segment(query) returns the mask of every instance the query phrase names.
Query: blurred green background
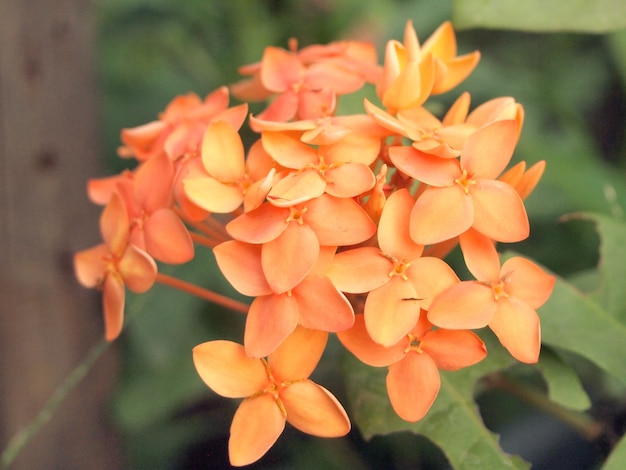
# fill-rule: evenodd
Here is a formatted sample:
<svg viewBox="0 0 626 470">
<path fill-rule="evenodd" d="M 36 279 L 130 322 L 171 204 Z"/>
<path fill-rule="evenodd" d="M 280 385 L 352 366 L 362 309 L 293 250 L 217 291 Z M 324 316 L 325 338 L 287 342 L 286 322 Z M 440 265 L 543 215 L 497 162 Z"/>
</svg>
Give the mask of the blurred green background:
<svg viewBox="0 0 626 470">
<path fill-rule="evenodd" d="M 483 54 L 477 70 L 460 87 L 428 101 L 434 111 L 445 109 L 463 90 L 472 93 L 472 107 L 497 96 L 512 96 L 525 107 L 526 120 L 515 158 L 530 163 L 547 159 L 547 170 L 536 192 L 526 201 L 532 229 L 531 238 L 512 247 L 562 276 L 574 276 L 583 284 L 598 261 L 598 237 L 589 222 L 559 220 L 563 214 L 591 210 L 621 217 L 626 201 L 626 93 L 626 31 L 598 34 L 521 32 L 502 29 L 469 29 L 457 31 L 460 54 L 477 49 Z M 402 38 L 405 22 L 411 19 L 422 42 L 444 21 L 453 18 L 451 0 L 232 0 L 228 1 L 204 0 L 111 0 L 98 3 L 101 87 L 107 175 L 130 163 L 116 158 L 120 129 L 152 121 L 174 96 L 192 91 L 202 96 L 239 78 L 237 67 L 260 60 L 265 45 L 286 46 L 288 38 L 295 37 L 301 46 L 346 38 L 370 40 L 377 45 L 380 61 L 386 40 Z M 123 365 L 111 404 L 129 468 L 144 469 L 228 468 L 227 450 L 228 428 L 237 403 L 214 395 L 197 377 L 191 359 L 191 349 L 198 343 L 218 338 L 242 341 L 244 317 L 158 286 L 146 296 L 131 296 L 128 308 L 130 322 L 122 337 Z M 275 447 L 254 468 L 446 468 L 444 455 L 424 438 L 406 433 L 363 439 L 357 429 L 344 439 L 326 440 L 311 438 L 288 428 Z M 483 393 L 477 398 L 487 425 L 503 433 L 502 443 L 509 452 L 518 452 L 541 468 L 594 468 L 606 455 L 607 447 L 583 441 L 574 433 L 527 405 L 501 393 Z M 219 274 L 209 252 L 201 249 L 192 266 L 168 271 L 221 292 L 236 295 Z M 582 381 L 615 427 L 617 435 L 624 431 L 618 393 L 607 386 L 598 386 L 596 371 L 590 365 Z M 343 398 L 338 344 L 332 343 L 314 379 Z M 523 367 L 512 372 L 532 382 L 538 378 Z M 359 113 L 358 102 L 349 102 L 341 108 Z M 550 437 L 540 437 L 541 430 L 550 430 Z"/>
</svg>

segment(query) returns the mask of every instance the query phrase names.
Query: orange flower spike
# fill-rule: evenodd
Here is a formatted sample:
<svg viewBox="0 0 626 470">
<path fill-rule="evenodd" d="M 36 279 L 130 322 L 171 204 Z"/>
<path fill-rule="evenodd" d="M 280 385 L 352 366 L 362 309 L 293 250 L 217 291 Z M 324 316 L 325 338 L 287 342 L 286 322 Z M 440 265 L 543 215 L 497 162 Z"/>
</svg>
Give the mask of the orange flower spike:
<svg viewBox="0 0 626 470">
<path fill-rule="evenodd" d="M 541 344 L 540 323 L 536 310 L 547 301 L 553 289 L 555 278 L 547 274 L 532 262 L 520 257 L 515 257 L 506 261 L 498 271 L 497 265 L 487 268 L 485 264 L 480 265 L 481 272 L 473 273 L 478 279 L 477 281 L 464 281 L 452 286 L 437 297 L 432 304 L 428 314 L 429 320 L 439 327 L 457 329 L 490 327 L 498 337 L 503 346 L 519 361 L 527 363 L 537 363 Z M 476 272 L 476 264 L 467 266 Z"/>
<path fill-rule="evenodd" d="M 392 161 L 400 171 L 431 186 L 418 197 L 411 215 L 410 234 L 417 243 L 428 245 L 438 243 L 455 237 L 472 227 L 492 239 L 503 242 L 519 241 L 527 237 L 529 232 L 528 218 L 521 198 L 511 186 L 495 179 L 510 161 L 517 139 L 517 124 L 513 119 L 495 122 L 478 130 L 469 137 L 462 150 L 460 161 L 452 159 L 441 159 L 418 151 L 410 147 L 393 147 L 389 150 Z M 448 214 L 447 220 L 442 220 L 440 214 Z"/>
<path fill-rule="evenodd" d="M 375 138 L 366 140 L 342 139 L 332 145 L 321 146 L 317 150 L 285 133 L 275 132 L 263 132 L 263 144 L 266 151 L 281 165 L 299 171 L 291 172 L 274 184 L 268 195 L 268 199 L 276 206 L 287 207 L 318 197 L 325 193 L 342 198 L 356 197 L 370 190 L 375 185 L 375 178 L 369 166 L 377 157 L 380 149 L 380 140 Z"/>
<path fill-rule="evenodd" d="M 393 408 L 402 419 L 411 422 L 418 421 L 424 417 L 436 399 L 440 386 L 440 378 L 438 369 L 455 370 L 478 363 L 486 356 L 486 348 L 478 336 L 467 330 L 458 330 L 432 329 L 432 325 L 423 314 L 416 326 L 395 344 L 385 347 L 373 341 L 368 335 L 363 315 L 356 315 L 354 328 L 338 333 L 338 338 L 347 349 L 363 362 L 374 367 L 389 366 L 386 382 L 388 395 Z"/>
<path fill-rule="evenodd" d="M 421 50 L 421 54 L 432 54 L 434 61 L 434 82 L 431 93 L 434 94 L 440 94 L 452 89 L 468 77 L 476 67 L 480 59 L 480 54 L 478 50 L 465 55 L 457 56 L 457 48 L 455 32 L 451 22 L 446 21 L 423 43 Z"/>
<path fill-rule="evenodd" d="M 348 433 L 351 426 L 345 410 L 330 392 L 308 378 L 319 361 L 326 344 L 328 334 L 299 327 L 279 348 L 266 359 L 255 359 L 247 356 L 242 346 L 229 341 L 212 341 L 198 345 L 193 350 L 193 359 L 198 373 L 204 382 L 217 393 L 225 397 L 244 398 L 233 418 L 229 441 L 229 455 L 231 464 L 235 466 L 249 465 L 263 457 L 280 436 L 287 421 L 302 432 L 322 437 L 339 437 Z"/>
<path fill-rule="evenodd" d="M 141 293 L 150 289 L 155 281 L 157 270 L 155 262 L 146 252 L 128 243 L 129 237 L 129 224 L 127 212 L 122 197 L 117 193 L 113 193 L 100 218 L 100 228 L 104 241 L 101 245 L 76 253 L 74 257 L 74 264 L 76 275 L 80 283 L 86 287 L 97 287 L 103 290 L 103 309 L 105 324 L 105 336 L 108 341 L 112 341 L 119 336 L 123 326 L 125 295 L 125 285 L 134 292 Z"/>
</svg>

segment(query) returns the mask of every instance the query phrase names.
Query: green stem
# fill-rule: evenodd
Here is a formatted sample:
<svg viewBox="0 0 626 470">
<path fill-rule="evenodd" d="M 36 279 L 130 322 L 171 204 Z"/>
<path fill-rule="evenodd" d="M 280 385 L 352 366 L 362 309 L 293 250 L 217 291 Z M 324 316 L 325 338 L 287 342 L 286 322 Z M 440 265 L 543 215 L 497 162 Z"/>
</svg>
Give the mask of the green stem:
<svg viewBox="0 0 626 470">
<path fill-rule="evenodd" d="M 93 346 L 78 366 L 77 366 L 57 389 L 32 421 L 24 428 L 12 437 L 2 452 L 0 459 L 0 469 L 8 469 L 25 446 L 41 429 L 52 417 L 70 391 L 86 376 L 96 362 L 108 348 L 111 343 L 101 339 L 98 343 Z"/>
</svg>

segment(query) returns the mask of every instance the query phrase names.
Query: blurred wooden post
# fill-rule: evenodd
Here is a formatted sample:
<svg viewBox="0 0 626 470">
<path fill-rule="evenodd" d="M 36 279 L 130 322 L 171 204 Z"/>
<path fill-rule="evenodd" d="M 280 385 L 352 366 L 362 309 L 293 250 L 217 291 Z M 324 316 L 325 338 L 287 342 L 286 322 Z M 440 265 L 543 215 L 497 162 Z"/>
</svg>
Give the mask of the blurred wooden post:
<svg viewBox="0 0 626 470">
<path fill-rule="evenodd" d="M 93 2 L 86 0 L 1 0 L 0 5 L 0 451 L 12 436 L 30 422 L 56 389 L 103 334 L 99 305 L 95 293 L 81 288 L 73 278 L 72 253 L 98 242 L 97 220 L 99 212 L 85 197 L 85 179 L 97 175 L 98 146 L 96 109 L 98 99 L 95 77 L 95 31 Z M 107 421 L 106 396 L 114 376 L 114 356 L 110 349 L 85 379 L 67 398 L 52 419 L 24 449 L 12 468 L 27 469 L 109 469 L 119 467 L 119 454 Z"/>
</svg>

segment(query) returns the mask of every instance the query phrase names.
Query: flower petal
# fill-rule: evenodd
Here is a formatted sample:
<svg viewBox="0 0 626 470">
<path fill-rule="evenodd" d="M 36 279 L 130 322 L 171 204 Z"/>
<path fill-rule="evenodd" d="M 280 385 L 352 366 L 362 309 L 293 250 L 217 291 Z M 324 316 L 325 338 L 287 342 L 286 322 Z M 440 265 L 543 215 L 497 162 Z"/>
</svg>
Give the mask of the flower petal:
<svg viewBox="0 0 626 470">
<path fill-rule="evenodd" d="M 300 169 L 310 165 L 314 165 L 318 163 L 319 159 L 317 150 L 295 138 L 295 134 L 284 132 L 279 132 L 267 131 L 262 134 L 263 147 L 268 154 L 281 165 L 287 168 L 296 169 Z"/>
<path fill-rule="evenodd" d="M 287 227 L 287 220 L 289 216 L 289 209 L 280 208 L 268 203 L 265 203 L 255 209 L 244 213 L 231 221 L 226 225 L 226 229 L 231 236 L 237 240 L 249 243 L 259 244 L 266 243 L 278 237 Z"/>
<path fill-rule="evenodd" d="M 394 165 L 403 173 L 429 185 L 439 187 L 454 185 L 454 180 L 460 176 L 461 171 L 457 160 L 447 158 L 445 159 L 425 153 L 411 146 L 393 146 L 389 148 L 389 156 Z"/>
<path fill-rule="evenodd" d="M 232 341 L 216 340 L 203 343 L 193 348 L 193 361 L 197 372 L 206 385 L 219 395 L 230 398 L 239 398 L 251 396 L 260 391 L 267 386 L 269 380 L 264 366 L 261 360 L 247 356 L 243 346 Z"/>
<path fill-rule="evenodd" d="M 365 193 L 374 187 L 376 180 L 374 175 L 369 167 L 360 163 L 347 163 L 324 172 L 327 179 L 326 193 L 341 198 L 350 198 L 359 196 Z"/>
<path fill-rule="evenodd" d="M 230 213 L 237 209 L 243 202 L 243 194 L 240 186 L 224 184 L 212 177 L 201 177 L 199 178 L 190 178 L 183 180 L 183 186 L 186 197 L 196 205 L 208 212 L 221 213 Z"/>
<path fill-rule="evenodd" d="M 185 225 L 172 209 L 164 208 L 153 213 L 143 225 L 146 250 L 149 254 L 158 260 L 170 264 L 181 264 L 190 261 L 194 256 L 194 246 L 190 235 Z"/>
<path fill-rule="evenodd" d="M 325 192 L 327 185 L 327 181 L 321 176 L 317 170 L 312 169 L 299 172 L 292 172 L 274 184 L 269 192 L 267 196 L 273 205 L 279 207 L 287 207 L 302 203 L 320 196 Z"/>
<path fill-rule="evenodd" d="M 401 361 L 390 366 L 386 380 L 388 395 L 393 408 L 402 419 L 411 422 L 416 422 L 425 416 L 437 397 L 440 387 L 440 378 L 438 369 L 434 361 L 429 355 L 411 351 Z"/>
<path fill-rule="evenodd" d="M 378 241 L 382 252 L 399 260 L 404 259 L 408 261 L 416 259 L 420 257 L 424 247 L 414 242 L 409 235 L 409 227 L 410 215 L 414 204 L 414 200 L 407 189 L 402 189 L 392 194 L 387 200 L 383 208 L 378 229 Z"/>
<path fill-rule="evenodd" d="M 319 257 L 319 244 L 316 236 L 312 229 L 306 224 L 299 225 L 296 221 L 288 224 L 286 230 L 277 238 L 264 244 L 261 251 L 261 260 L 263 271 L 269 285 L 275 293 L 283 293 L 293 289 L 311 270 Z"/>
<path fill-rule="evenodd" d="M 273 396 L 267 393 L 256 397 L 247 398 L 242 402 L 234 415 L 230 430 L 229 447 L 229 455 L 231 466 L 243 466 L 251 464 L 262 458 L 274 444 L 283 432 L 285 424 L 285 419 Z"/>
<path fill-rule="evenodd" d="M 452 286 L 436 297 L 428 311 L 428 319 L 435 325 L 442 328 L 457 329 L 473 329 L 485 327 L 493 318 L 497 307 L 497 303 L 491 288 L 487 286 L 474 281 L 462 281 Z"/>
<path fill-rule="evenodd" d="M 276 350 L 269 355 L 268 360 L 273 376 L 276 382 L 282 382 L 294 379 L 304 379 L 309 377 L 317 365 L 325 349 L 327 343 L 328 333 L 323 331 L 310 329 L 299 325 L 280 345 Z"/>
<path fill-rule="evenodd" d="M 389 259 L 381 255 L 380 249 L 373 247 L 359 247 L 343 251 L 336 254 L 331 265 L 326 273 L 333 283 L 340 291 L 350 293 L 364 293 L 379 287 L 389 281 L 389 274 L 393 270 L 393 266 Z"/>
<path fill-rule="evenodd" d="M 224 276 L 233 286 L 236 290 L 244 295 L 253 297 L 272 293 L 272 290 L 267 281 L 263 272 L 261 261 L 261 246 L 244 243 L 235 240 L 231 240 L 220 244 L 213 249 L 218 265 Z"/>
<path fill-rule="evenodd" d="M 387 347 L 381 345 L 372 340 L 367 331 L 363 314 L 359 314 L 355 316 L 355 321 L 353 327 L 347 330 L 338 332 L 337 336 L 346 349 L 356 356 L 358 359 L 366 364 L 376 367 L 381 367 L 390 365 L 402 359 L 405 354 L 404 350 L 406 346 L 402 340 L 394 345 Z"/>
<path fill-rule="evenodd" d="M 132 291 L 136 293 L 141 293 L 145 292 L 151 288 L 155 281 L 157 273 L 157 267 L 155 261 L 149 254 L 133 245 L 129 245 L 118 265 L 118 272 L 122 277 L 126 286 Z"/>
<path fill-rule="evenodd" d="M 142 207 L 144 211 L 150 213 L 164 207 L 169 207 L 171 203 L 173 181 L 174 183 L 175 172 L 172 160 L 164 153 L 160 153 L 141 164 L 135 172 L 134 183 L 134 198 L 138 205 Z"/>
<path fill-rule="evenodd" d="M 276 349 L 295 329 L 298 323 L 299 315 L 298 305 L 294 297 L 286 294 L 272 294 L 264 296 L 257 297 L 250 306 L 246 322 L 244 337 L 244 343 L 247 355 L 254 357 L 266 357 Z"/>
<path fill-rule="evenodd" d="M 503 278 L 505 278 L 505 288 L 507 293 L 520 299 L 534 309 L 541 307 L 548 299 L 552 292 L 556 277 L 546 274 L 540 267 L 528 260 L 521 257 L 512 257 L 503 264 L 501 271 Z"/>
<path fill-rule="evenodd" d="M 125 203 L 121 196 L 118 192 L 114 192 L 101 214 L 99 222 L 100 224 L 100 230 L 104 241 L 110 253 L 116 256 L 121 256 L 127 246 L 128 242 L 130 226 Z"/>
<path fill-rule="evenodd" d="M 487 351 L 483 341 L 473 332 L 466 330 L 449 330 L 440 328 L 438 329 L 429 331 L 420 339 L 420 348 L 431 356 L 439 369 L 448 370 L 456 370 L 476 364 L 486 357 Z"/>
<path fill-rule="evenodd" d="M 414 286 L 417 295 L 418 303 L 422 309 L 428 310 L 434 299 L 442 292 L 460 281 L 453 269 L 444 260 L 434 257 L 422 257 L 412 262 L 405 273 Z"/>
<path fill-rule="evenodd" d="M 415 288 L 411 282 L 403 280 L 400 276 L 393 276 L 388 283 L 370 292 L 366 300 L 364 310 L 366 327 L 371 338 L 376 342 L 387 347 L 394 345 L 412 329 L 418 321 L 420 313 L 420 306 L 410 300 L 416 298 Z"/>
<path fill-rule="evenodd" d="M 103 281 L 105 274 L 105 267 L 104 257 L 109 254 L 108 250 L 105 244 L 100 244 L 91 248 L 75 253 L 73 258 L 75 274 L 79 283 L 85 287 L 90 288 L 95 287 Z"/>
<path fill-rule="evenodd" d="M 459 185 L 440 188 L 430 187 L 419 196 L 411 212 L 410 227 L 411 238 L 418 244 L 427 245 L 438 243 L 456 237 L 470 228 L 474 220 L 474 205 L 471 197 L 467 195 Z"/>
<path fill-rule="evenodd" d="M 351 305 L 344 295 L 340 293 L 326 276 L 308 276 L 297 286 L 293 290 L 293 296 L 297 299 L 300 316 L 300 324 L 307 328 L 331 332 L 343 331 L 351 327 L 354 322 L 354 313 Z"/>
<path fill-rule="evenodd" d="M 461 167 L 472 172 L 477 179 L 496 179 L 508 164 L 513 154 L 517 141 L 517 123 L 513 120 L 497 121 L 479 129 L 470 136 L 463 147 L 460 160 Z"/>
<path fill-rule="evenodd" d="M 103 304 L 103 310 L 105 326 L 105 337 L 107 341 L 114 341 L 119 335 L 123 327 L 124 320 L 125 288 L 123 280 L 114 273 L 107 275 L 104 281 L 102 298 Z"/>
<path fill-rule="evenodd" d="M 541 342 L 540 321 L 538 315 L 532 308 L 522 301 L 514 297 L 510 297 L 504 301 L 498 303 L 498 308 L 493 318 L 489 323 L 489 326 L 499 339 L 501 343 L 511 354 L 515 358 L 521 362 L 526 363 L 536 363 L 539 357 Z"/>
<path fill-rule="evenodd" d="M 244 147 L 238 132 L 227 122 L 220 120 L 210 123 L 204 135 L 201 150 L 201 156 L 204 167 L 209 174 L 222 183 L 230 183 L 239 181 L 244 178 L 245 172 L 244 155 Z"/>
<path fill-rule="evenodd" d="M 508 184 L 494 180 L 478 180 L 476 184 L 470 187 L 470 194 L 474 204 L 474 218 L 472 227 L 481 233 L 494 240 L 502 242 L 516 242 L 526 239 L 529 235 L 529 222 L 523 202 L 518 193 Z"/>
<path fill-rule="evenodd" d="M 468 269 L 476 279 L 485 282 L 495 283 L 499 282 L 500 266 L 500 259 L 492 240 L 475 230 L 471 229 L 459 236 L 460 245 L 465 262 Z"/>
<path fill-rule="evenodd" d="M 351 427 L 349 419 L 344 409 L 335 397 L 323 387 L 309 380 L 295 382 L 280 391 L 280 397 L 287 411 L 287 421 L 296 428 L 308 434 L 320 437 L 339 437 L 347 434 Z"/>
</svg>

